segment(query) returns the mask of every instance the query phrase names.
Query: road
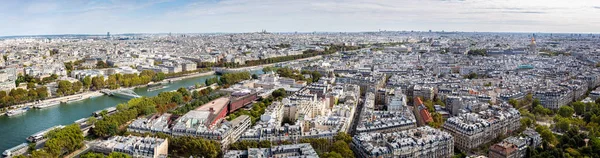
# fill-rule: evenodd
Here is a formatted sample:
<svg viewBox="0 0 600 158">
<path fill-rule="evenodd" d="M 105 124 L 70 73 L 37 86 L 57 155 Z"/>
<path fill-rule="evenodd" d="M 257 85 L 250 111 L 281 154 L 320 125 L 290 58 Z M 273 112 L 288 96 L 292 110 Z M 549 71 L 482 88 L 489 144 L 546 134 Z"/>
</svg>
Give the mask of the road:
<svg viewBox="0 0 600 158">
<path fill-rule="evenodd" d="M 353 119 L 352 120 L 351 126 L 348 132 L 351 136 L 354 136 L 356 134 L 356 130 L 358 123 L 359 121 L 360 123 L 360 116 L 363 110 L 362 111 L 364 104 L 364 99 L 362 95 L 357 105 L 356 114 L 355 114 Z"/>
</svg>

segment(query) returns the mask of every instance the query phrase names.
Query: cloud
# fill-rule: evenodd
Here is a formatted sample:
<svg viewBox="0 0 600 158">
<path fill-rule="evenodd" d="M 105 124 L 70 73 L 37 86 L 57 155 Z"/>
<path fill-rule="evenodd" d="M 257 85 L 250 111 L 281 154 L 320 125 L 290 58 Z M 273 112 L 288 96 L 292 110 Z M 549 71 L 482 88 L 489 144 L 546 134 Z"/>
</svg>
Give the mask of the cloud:
<svg viewBox="0 0 600 158">
<path fill-rule="evenodd" d="M 54 10 L 58 9 L 58 4 L 50 2 L 43 2 L 39 3 L 33 3 L 27 6 L 24 10 L 24 12 L 30 14 L 34 14 L 50 12 Z"/>
<path fill-rule="evenodd" d="M 512 13 L 527 14 L 544 14 L 547 12 L 535 11 L 502 11 L 502 13 Z"/>
<path fill-rule="evenodd" d="M 114 34 L 119 33 L 212 32 L 250 32 L 266 29 L 270 31 L 302 31 L 306 32 L 319 31 L 375 31 L 379 29 L 392 30 L 409 30 L 484 31 L 555 32 L 597 32 L 600 24 L 600 12 L 594 11 L 600 8 L 600 4 L 594 0 L 564 1 L 528 0 L 470 0 L 466 1 L 448 0 L 379 0 L 375 1 L 363 0 L 334 0 L 328 1 L 312 0 L 202 0 L 193 2 L 178 0 L 133 1 L 125 0 L 100 1 L 94 0 L 70 1 L 47 1 L 39 0 L 25 1 L 9 0 L 0 7 L 0 21 L 9 21 L 10 25 L 0 25 L 0 35 L 39 34 L 93 33 L 102 34 L 109 31 Z M 578 27 L 563 26 L 564 24 L 577 25 Z"/>
</svg>

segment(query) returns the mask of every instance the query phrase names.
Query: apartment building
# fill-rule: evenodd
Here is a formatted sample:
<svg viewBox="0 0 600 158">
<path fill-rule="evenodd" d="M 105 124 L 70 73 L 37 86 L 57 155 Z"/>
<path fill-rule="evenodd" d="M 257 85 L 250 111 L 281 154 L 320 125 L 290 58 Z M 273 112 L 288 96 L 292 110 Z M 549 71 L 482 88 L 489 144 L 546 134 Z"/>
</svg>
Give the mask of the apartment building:
<svg viewBox="0 0 600 158">
<path fill-rule="evenodd" d="M 107 154 L 107 155 L 113 152 L 119 152 L 127 154 L 133 157 L 146 158 L 166 158 L 168 155 L 168 139 L 164 139 L 149 137 L 125 136 L 114 136 L 106 140 L 92 145 L 91 149 L 92 151 Z"/>
<path fill-rule="evenodd" d="M 454 136 L 455 140 L 455 145 L 460 151 L 467 152 L 474 148 L 476 148 L 483 144 L 487 143 L 500 135 L 512 132 L 520 127 L 520 115 L 519 111 L 513 108 L 501 107 L 494 107 L 490 109 L 476 113 L 467 113 L 452 117 L 447 119 L 443 126 L 443 129 Z"/>
<path fill-rule="evenodd" d="M 405 158 L 414 157 L 451 157 L 454 153 L 454 137 L 449 133 L 427 126 L 400 131 L 388 133 L 371 132 L 367 133 L 361 133 L 353 137 L 351 146 L 359 157 L 370 158 L 392 158 L 401 157 Z"/>
</svg>

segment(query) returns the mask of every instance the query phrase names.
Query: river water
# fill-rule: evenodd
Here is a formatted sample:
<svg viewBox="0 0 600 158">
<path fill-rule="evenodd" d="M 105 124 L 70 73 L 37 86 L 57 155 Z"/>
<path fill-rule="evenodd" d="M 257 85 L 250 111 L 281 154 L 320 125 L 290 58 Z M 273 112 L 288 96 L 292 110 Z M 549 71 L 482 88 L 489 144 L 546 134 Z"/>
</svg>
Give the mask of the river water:
<svg viewBox="0 0 600 158">
<path fill-rule="evenodd" d="M 7 116 L 0 116 L 0 153 L 5 150 L 25 142 L 27 137 L 35 133 L 57 125 L 68 125 L 79 119 L 89 117 L 93 112 L 110 107 L 115 106 L 120 103 L 127 102 L 128 100 L 104 95 L 72 103 L 59 105 L 43 109 L 32 109 L 25 113 L 18 116 L 9 117 Z M 153 91 L 147 91 L 147 88 L 138 88 L 134 90 L 138 95 L 145 96 L 155 96 L 164 91 L 170 91 L 175 90 L 181 87 L 187 87 L 195 85 L 197 83 L 204 83 L 207 78 L 215 77 L 215 75 L 208 76 L 197 77 L 176 81 L 168 84 L 166 88 Z M 256 71 L 252 71 L 252 74 L 263 74 L 262 70 L 258 70 Z"/>
</svg>

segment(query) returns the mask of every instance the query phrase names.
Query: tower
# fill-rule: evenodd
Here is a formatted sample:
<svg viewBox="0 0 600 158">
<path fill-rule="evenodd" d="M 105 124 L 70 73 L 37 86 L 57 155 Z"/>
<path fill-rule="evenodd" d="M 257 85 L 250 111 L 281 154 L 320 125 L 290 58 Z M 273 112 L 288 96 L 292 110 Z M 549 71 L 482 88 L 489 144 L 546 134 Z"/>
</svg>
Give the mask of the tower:
<svg viewBox="0 0 600 158">
<path fill-rule="evenodd" d="M 110 39 L 110 32 L 107 32 L 107 36 L 106 34 L 107 37 L 105 38 Z"/>
</svg>

